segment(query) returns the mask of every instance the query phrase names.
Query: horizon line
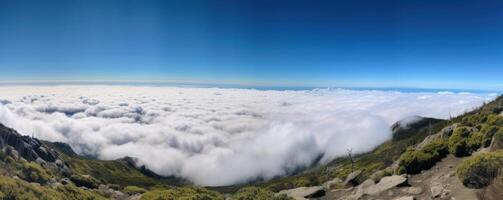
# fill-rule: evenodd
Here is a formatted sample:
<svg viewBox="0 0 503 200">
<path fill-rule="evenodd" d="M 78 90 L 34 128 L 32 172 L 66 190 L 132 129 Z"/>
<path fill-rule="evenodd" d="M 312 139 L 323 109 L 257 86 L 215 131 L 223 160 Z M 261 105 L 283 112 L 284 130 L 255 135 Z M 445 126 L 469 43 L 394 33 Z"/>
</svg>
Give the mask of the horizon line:
<svg viewBox="0 0 503 200">
<path fill-rule="evenodd" d="M 365 90 L 395 90 L 400 91 L 404 90 L 425 91 L 445 91 L 468 92 L 490 92 L 503 93 L 503 90 L 499 89 L 486 89 L 464 88 L 427 87 L 379 86 L 368 86 L 362 85 L 356 86 L 344 85 L 336 86 L 309 85 L 287 84 L 256 83 L 232 82 L 196 81 L 194 80 L 151 80 L 133 79 L 115 80 L 111 79 L 107 80 L 90 80 L 86 79 L 76 80 L 50 79 L 45 80 L 41 79 L 35 79 L 33 80 L 0 80 L 0 86 L 17 86 L 24 85 L 33 86 L 40 85 L 38 86 L 63 85 L 113 85 L 136 86 L 140 85 L 147 86 L 169 86 L 167 85 L 176 86 L 213 87 L 222 88 L 233 88 L 256 89 L 286 89 L 284 90 L 292 89 L 301 90 L 324 89 L 342 89 Z"/>
</svg>

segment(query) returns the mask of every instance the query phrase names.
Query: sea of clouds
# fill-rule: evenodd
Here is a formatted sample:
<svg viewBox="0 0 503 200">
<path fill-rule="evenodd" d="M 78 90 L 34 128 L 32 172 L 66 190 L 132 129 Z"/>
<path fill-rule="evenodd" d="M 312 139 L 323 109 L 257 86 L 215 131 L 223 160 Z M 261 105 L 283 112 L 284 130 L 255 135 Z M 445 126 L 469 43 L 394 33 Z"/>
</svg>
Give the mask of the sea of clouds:
<svg viewBox="0 0 503 200">
<path fill-rule="evenodd" d="M 416 115 L 439 118 L 448 118 L 472 109 L 487 101 L 495 98 L 496 94 L 453 93 L 449 92 L 409 93 L 390 91 L 365 91 L 338 89 L 321 89 L 301 91 L 268 91 L 245 89 L 191 88 L 130 86 L 4 86 L 0 87 L 0 122 L 17 130 L 22 134 L 35 136 L 44 140 L 67 142 L 79 154 L 94 156 L 100 159 L 117 159 L 126 156 L 135 157 L 148 168 L 159 174 L 183 177 L 199 185 L 214 186 L 240 183 L 261 178 L 266 179 L 282 175 L 302 167 L 308 166 L 319 160 L 327 162 L 346 153 L 346 149 L 351 148 L 355 154 L 370 150 L 391 137 L 389 126 L 399 120 Z"/>
</svg>

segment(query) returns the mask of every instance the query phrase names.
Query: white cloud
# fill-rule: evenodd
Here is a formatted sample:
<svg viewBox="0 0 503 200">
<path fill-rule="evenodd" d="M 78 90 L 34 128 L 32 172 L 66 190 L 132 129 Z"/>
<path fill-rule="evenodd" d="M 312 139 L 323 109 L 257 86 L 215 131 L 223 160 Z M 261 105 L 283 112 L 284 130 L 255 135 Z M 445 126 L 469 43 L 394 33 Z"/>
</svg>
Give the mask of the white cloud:
<svg viewBox="0 0 503 200">
<path fill-rule="evenodd" d="M 37 137 L 48 140 L 67 142 L 79 153 L 96 156 L 101 159 L 115 159 L 127 156 L 135 156 L 150 169 L 160 174 L 184 177 L 200 185 L 229 185 L 259 178 L 271 178 L 311 164 L 321 155 L 323 163 L 344 154 L 347 148 L 352 148 L 355 153 L 368 151 L 391 137 L 389 126 L 398 120 L 415 115 L 442 118 L 460 114 L 494 98 L 495 94 L 454 93 L 450 92 L 428 93 L 405 93 L 389 91 L 360 91 L 336 89 L 301 91 L 263 91 L 243 89 L 107 86 L 10 86 L 0 88 L 0 122 L 12 127 L 29 136 L 33 131 Z"/>
</svg>

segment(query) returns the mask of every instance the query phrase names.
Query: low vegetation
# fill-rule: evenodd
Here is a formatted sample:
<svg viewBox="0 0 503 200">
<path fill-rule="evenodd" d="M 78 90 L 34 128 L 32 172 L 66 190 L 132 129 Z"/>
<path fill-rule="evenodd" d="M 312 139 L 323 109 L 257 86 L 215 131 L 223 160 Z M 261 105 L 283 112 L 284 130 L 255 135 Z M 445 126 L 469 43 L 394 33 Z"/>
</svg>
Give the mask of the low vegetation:
<svg viewBox="0 0 503 200">
<path fill-rule="evenodd" d="M 129 195 L 142 194 L 146 192 L 148 190 L 146 190 L 143 188 L 142 188 L 135 186 L 128 186 L 123 189 L 123 192 Z"/>
<path fill-rule="evenodd" d="M 96 193 L 78 188 L 74 186 L 68 185 L 62 185 L 54 187 L 45 187 L 38 185 L 29 183 L 22 180 L 12 178 L 4 176 L 0 176 L 0 199 L 19 200 L 35 200 L 39 199 L 46 200 L 71 200 L 75 199 L 90 200 L 100 200 L 105 198 Z"/>
<path fill-rule="evenodd" d="M 460 157 L 465 156 L 469 156 L 473 152 L 480 148 L 484 142 L 484 135 L 473 128 L 465 126 L 461 126 L 456 128 L 453 133 L 450 137 L 448 142 L 449 152 L 454 155 Z"/>
<path fill-rule="evenodd" d="M 436 139 L 431 142 L 423 147 L 422 149 L 418 150 L 413 148 L 409 148 L 400 158 L 399 164 L 399 168 L 397 169 L 397 173 L 400 174 L 404 173 L 411 174 L 415 174 L 419 173 L 423 170 L 429 169 L 434 166 L 434 165 L 448 154 L 447 142 L 443 139 Z"/>
<path fill-rule="evenodd" d="M 503 166 L 503 151 L 498 151 L 490 153 L 483 153 L 472 157 L 464 161 L 462 164 L 458 166 L 456 171 L 458 177 L 462 182 L 466 186 L 470 188 L 480 188 L 488 186 L 500 173 Z"/>
<path fill-rule="evenodd" d="M 70 179 L 75 185 L 79 187 L 94 188 L 98 188 L 98 187 L 100 183 L 98 180 L 88 175 L 72 175 L 70 178 Z"/>
<path fill-rule="evenodd" d="M 232 199 L 235 200 L 293 200 L 295 199 L 289 197 L 284 194 L 276 194 L 270 191 L 261 188 L 255 187 L 249 187 L 241 189 L 237 192 L 237 193 L 233 195 Z"/>
<path fill-rule="evenodd" d="M 214 191 L 210 191 L 206 189 L 197 187 L 176 187 L 178 188 L 164 189 L 157 189 L 146 192 L 143 194 L 141 200 L 224 200 L 224 196 L 219 193 Z"/>
<path fill-rule="evenodd" d="M 491 150 L 495 151 L 493 150 L 503 149 L 503 127 L 501 127 L 494 135 L 494 140 L 493 138 Z"/>
</svg>

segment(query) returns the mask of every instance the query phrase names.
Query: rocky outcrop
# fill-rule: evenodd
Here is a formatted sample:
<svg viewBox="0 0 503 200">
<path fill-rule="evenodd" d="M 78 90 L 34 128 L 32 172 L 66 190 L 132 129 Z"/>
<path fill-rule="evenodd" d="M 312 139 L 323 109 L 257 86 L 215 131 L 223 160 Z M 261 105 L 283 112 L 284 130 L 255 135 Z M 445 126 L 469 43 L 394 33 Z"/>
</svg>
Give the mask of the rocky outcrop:
<svg viewBox="0 0 503 200">
<path fill-rule="evenodd" d="M 37 139 L 27 136 L 23 136 L 16 132 L 16 131 L 1 124 L 0 125 L 0 148 L 5 149 L 9 153 L 13 154 L 17 154 L 18 156 L 30 161 L 35 161 L 39 158 L 47 162 L 55 162 L 58 156 L 56 152 L 50 149 L 45 147 L 42 142 Z"/>
<path fill-rule="evenodd" d="M 42 165 L 47 165 L 56 169 L 63 174 L 69 174 L 70 171 L 66 164 L 60 159 L 58 153 L 48 146 L 43 142 L 35 138 L 27 136 L 23 136 L 13 129 L 7 127 L 0 123 L 0 149 L 10 156 L 15 159 L 23 159 L 29 161 L 33 161 L 38 163 Z"/>
<path fill-rule="evenodd" d="M 434 140 L 438 138 L 441 138 L 446 139 L 450 137 L 453 132 L 453 130 L 459 125 L 456 123 L 454 124 L 453 124 L 443 128 L 443 129 L 436 133 L 432 135 L 427 136 L 423 141 L 415 146 L 415 149 L 421 149 L 425 146 L 430 143 Z"/>
<path fill-rule="evenodd" d="M 284 190 L 279 192 L 281 194 L 285 194 L 290 197 L 294 198 L 296 200 L 304 200 L 312 198 L 317 198 L 321 197 L 325 195 L 325 191 L 323 187 L 321 186 L 316 186 L 312 187 L 302 187 L 288 190 Z"/>
</svg>

